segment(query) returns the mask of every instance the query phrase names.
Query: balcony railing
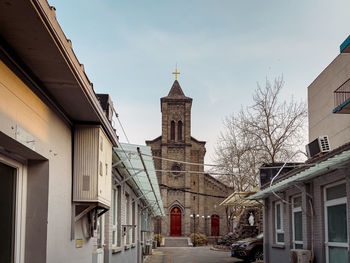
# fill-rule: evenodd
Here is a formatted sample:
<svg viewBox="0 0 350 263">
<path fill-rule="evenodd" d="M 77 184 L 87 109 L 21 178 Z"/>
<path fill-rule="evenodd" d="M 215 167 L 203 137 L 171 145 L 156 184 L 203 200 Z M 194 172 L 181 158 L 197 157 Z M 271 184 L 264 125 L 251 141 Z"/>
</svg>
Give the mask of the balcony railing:
<svg viewBox="0 0 350 263">
<path fill-rule="evenodd" d="M 350 78 L 342 84 L 339 88 L 334 91 L 334 103 L 335 109 L 332 111 L 335 113 L 337 112 L 342 113 L 341 111 L 345 105 L 346 106 L 349 102 L 350 104 Z"/>
</svg>

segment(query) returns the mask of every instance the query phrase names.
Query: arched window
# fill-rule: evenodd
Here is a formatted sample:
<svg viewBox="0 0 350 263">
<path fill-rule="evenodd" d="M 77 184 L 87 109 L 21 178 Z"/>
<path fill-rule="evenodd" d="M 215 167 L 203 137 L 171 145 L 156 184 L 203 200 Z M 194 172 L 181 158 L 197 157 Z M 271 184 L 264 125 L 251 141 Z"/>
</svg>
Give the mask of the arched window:
<svg viewBox="0 0 350 263">
<path fill-rule="evenodd" d="M 178 139 L 179 141 L 183 139 L 182 136 L 182 129 L 183 125 L 182 121 L 178 121 Z"/>
<path fill-rule="evenodd" d="M 175 140 L 175 121 L 171 121 L 171 131 L 170 138 L 171 140 Z"/>
</svg>

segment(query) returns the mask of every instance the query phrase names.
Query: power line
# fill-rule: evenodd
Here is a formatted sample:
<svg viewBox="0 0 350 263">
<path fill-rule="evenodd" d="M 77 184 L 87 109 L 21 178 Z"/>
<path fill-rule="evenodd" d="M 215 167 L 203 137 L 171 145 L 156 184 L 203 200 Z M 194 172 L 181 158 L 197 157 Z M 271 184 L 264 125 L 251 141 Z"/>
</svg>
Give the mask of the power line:
<svg viewBox="0 0 350 263">
<path fill-rule="evenodd" d="M 210 164 L 200 163 L 195 163 L 183 161 L 161 157 L 156 156 L 147 154 L 142 154 L 144 155 L 155 158 L 155 159 L 159 159 L 168 161 L 180 163 L 192 165 L 202 166 L 206 166 L 219 167 L 219 165 Z"/>
<path fill-rule="evenodd" d="M 222 198 L 224 199 L 228 197 L 227 196 L 223 196 L 207 194 L 198 192 L 194 192 L 189 190 L 187 190 L 183 188 L 176 188 L 168 186 L 163 184 L 159 184 L 159 186 L 166 188 L 170 190 L 185 192 L 193 194 L 205 196 L 209 197 Z"/>
<path fill-rule="evenodd" d="M 223 166 L 221 165 L 210 164 L 202 163 L 195 163 L 183 161 L 180 161 L 175 159 L 171 159 L 163 157 L 156 156 L 148 154 L 143 153 L 141 154 L 149 157 L 153 157 L 155 159 L 159 159 L 171 162 L 175 162 L 184 164 L 202 166 L 221 167 Z M 287 168 L 293 168 L 305 166 L 312 166 L 315 164 L 299 163 L 301 164 L 293 165 L 289 165 L 283 167 Z M 283 165 L 277 165 L 275 166 L 261 167 L 258 169 L 262 169 L 281 168 L 282 166 Z M 132 151 L 127 151 L 131 154 L 136 154 L 136 152 Z M 225 173 L 228 175 L 234 173 Z M 210 173 L 212 172 L 207 172 Z"/>
<path fill-rule="evenodd" d="M 117 112 L 115 110 L 113 106 L 113 110 L 120 126 L 125 137 L 128 143 L 130 144 L 130 142 L 127 135 L 121 122 L 119 118 L 119 116 Z"/>
<path fill-rule="evenodd" d="M 226 173 L 212 172 L 208 172 L 202 171 L 204 172 L 198 171 L 193 171 L 189 170 L 191 171 L 175 170 L 160 170 L 156 169 L 153 171 L 160 172 L 177 173 L 187 173 L 198 174 L 202 174 L 219 175 L 236 175 L 232 173 Z"/>
<path fill-rule="evenodd" d="M 117 112 L 116 112 L 114 108 L 113 109 L 113 110 L 115 113 L 117 119 L 123 132 L 126 139 L 129 144 L 130 144 L 130 142 L 122 124 L 119 118 L 119 116 Z M 120 148 L 121 148 L 128 160 L 135 174 L 135 169 L 130 159 L 131 159 L 130 156 L 128 156 L 126 152 L 120 143 L 119 144 Z M 158 207 L 159 210 L 162 215 L 162 211 L 160 205 L 159 205 L 157 197 L 152 184 L 150 180 L 150 186 L 151 184 L 152 191 L 157 201 Z M 142 196 L 143 192 L 144 194 L 144 189 L 140 190 L 142 189 L 136 184 L 137 187 L 140 191 Z M 146 167 L 143 163 L 146 175 L 147 174 L 148 177 L 148 175 Z M 144 162 L 143 161 L 141 154 L 141 151 L 139 152 L 141 161 Z"/>
</svg>

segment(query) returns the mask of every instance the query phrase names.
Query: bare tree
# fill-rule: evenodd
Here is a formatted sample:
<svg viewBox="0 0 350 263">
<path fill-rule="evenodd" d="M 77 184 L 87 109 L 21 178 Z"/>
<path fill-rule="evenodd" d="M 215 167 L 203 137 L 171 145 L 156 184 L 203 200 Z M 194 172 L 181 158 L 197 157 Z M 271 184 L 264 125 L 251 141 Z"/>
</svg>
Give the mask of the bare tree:
<svg viewBox="0 0 350 263">
<path fill-rule="evenodd" d="M 258 178 L 257 174 L 259 166 L 263 163 L 268 163 L 283 162 L 293 155 L 300 145 L 305 142 L 305 127 L 307 112 L 305 103 L 295 101 L 293 97 L 288 100 L 281 101 L 280 94 L 284 84 L 283 77 L 279 77 L 274 80 L 273 84 L 266 79 L 265 87 L 258 86 L 253 96 L 253 105 L 248 107 L 242 108 L 238 114 L 227 117 L 224 121 L 224 131 L 220 133 L 215 150 L 215 161 L 218 167 L 221 172 L 227 172 L 226 176 L 220 178 L 234 187 L 235 191 L 244 191 L 258 185 Z"/>
<path fill-rule="evenodd" d="M 283 76 L 275 79 L 273 85 L 270 81 L 266 80 L 265 87 L 258 86 L 253 96 L 253 105 L 248 107 L 242 108 L 238 114 L 227 117 L 224 121 L 224 130 L 220 133 L 215 150 L 215 162 L 218 166 L 217 169 L 222 172 L 227 174 L 219 177 L 221 180 L 234 188 L 234 191 L 245 191 L 258 185 L 258 169 L 262 163 L 271 163 L 282 162 L 286 160 L 296 152 L 300 145 L 306 141 L 305 128 L 307 112 L 305 103 L 295 101 L 293 97 L 286 101 L 280 101 L 280 92 L 284 85 Z M 233 217 L 238 217 L 241 213 L 243 208 L 235 206 L 236 207 L 226 207 L 227 222 L 227 226 L 230 230 Z"/>
</svg>

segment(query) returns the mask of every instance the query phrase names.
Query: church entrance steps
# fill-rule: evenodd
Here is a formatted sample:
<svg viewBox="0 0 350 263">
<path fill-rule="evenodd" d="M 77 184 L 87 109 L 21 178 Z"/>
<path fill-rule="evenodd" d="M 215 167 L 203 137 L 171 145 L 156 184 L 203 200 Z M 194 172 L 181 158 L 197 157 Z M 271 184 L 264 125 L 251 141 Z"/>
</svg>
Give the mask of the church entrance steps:
<svg viewBox="0 0 350 263">
<path fill-rule="evenodd" d="M 192 246 L 192 243 L 190 238 L 186 237 L 164 237 L 164 246 L 167 247 L 188 247 Z"/>
</svg>

